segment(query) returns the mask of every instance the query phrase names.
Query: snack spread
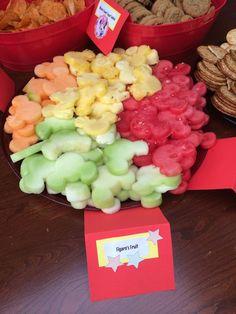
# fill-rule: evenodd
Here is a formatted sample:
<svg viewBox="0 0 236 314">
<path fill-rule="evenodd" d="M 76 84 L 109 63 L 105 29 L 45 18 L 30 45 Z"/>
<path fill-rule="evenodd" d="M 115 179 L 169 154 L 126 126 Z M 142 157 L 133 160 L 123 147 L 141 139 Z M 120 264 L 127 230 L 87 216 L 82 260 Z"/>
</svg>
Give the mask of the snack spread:
<svg viewBox="0 0 236 314">
<path fill-rule="evenodd" d="M 85 9 L 85 4 L 84 0 L 39 0 L 28 1 L 24 0 L 10 0 L 8 5 L 5 11 L 0 11 L 0 31 L 12 32 L 36 28 L 40 26 L 56 22 L 65 18 L 73 15 Z"/>
<path fill-rule="evenodd" d="M 166 24 L 173 23 L 182 22 L 196 18 L 209 13 L 216 8 L 211 4 L 211 0 L 158 0 L 154 1 L 150 0 L 116 0 L 121 6 L 128 10 L 131 16 L 133 22 L 145 25 L 151 25 Z"/>
<path fill-rule="evenodd" d="M 63 194 L 72 207 L 80 209 L 89 205 L 100 209 L 106 213 L 114 213 L 120 209 L 122 201 L 129 199 L 141 202 L 143 207 L 155 207 L 161 205 L 163 192 L 171 191 L 175 194 L 180 194 L 186 190 L 191 173 L 190 169 L 196 160 L 196 148 L 200 145 L 206 149 L 214 145 L 216 137 L 212 132 L 204 133 L 201 129 L 208 121 L 209 117 L 204 113 L 206 87 L 204 83 L 194 84 L 189 74 L 191 69 L 189 65 L 181 63 L 175 66 L 168 60 L 159 60 L 157 51 L 145 45 L 125 49 L 117 48 L 106 56 L 100 53 L 96 55 L 92 50 L 85 50 L 81 52 L 71 51 L 62 56 L 55 57 L 52 62 L 45 62 L 35 67 L 35 77 L 28 82 L 24 89 L 25 94 L 14 97 L 4 127 L 5 132 L 13 135 L 8 148 L 14 153 L 10 156 L 13 162 L 22 161 L 20 187 L 23 192 L 39 194 L 46 189 L 49 194 Z"/>
<path fill-rule="evenodd" d="M 236 45 L 235 47 L 236 39 L 236 29 L 232 29 L 227 33 L 226 38 L 227 42 L 222 44 L 221 46 L 210 45 L 208 46 L 201 46 L 197 48 L 197 51 L 202 60 L 198 62 L 196 71 L 195 76 L 197 80 L 205 82 L 207 86 L 211 91 L 215 92 L 212 98 L 212 103 L 215 108 L 221 112 L 227 115 L 232 117 L 236 117 L 236 87 L 235 89 L 236 81 Z"/>
</svg>

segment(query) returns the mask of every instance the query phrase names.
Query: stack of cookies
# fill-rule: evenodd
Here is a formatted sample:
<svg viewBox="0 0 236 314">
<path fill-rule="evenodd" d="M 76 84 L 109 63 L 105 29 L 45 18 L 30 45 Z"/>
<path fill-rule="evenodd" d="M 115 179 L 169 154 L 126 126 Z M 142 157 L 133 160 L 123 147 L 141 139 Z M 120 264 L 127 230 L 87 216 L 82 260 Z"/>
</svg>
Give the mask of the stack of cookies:
<svg viewBox="0 0 236 314">
<path fill-rule="evenodd" d="M 153 25 L 174 23 L 186 21 L 207 14 L 216 8 L 211 4 L 211 0 L 116 0 L 119 4 L 127 10 L 130 14 L 133 22 L 145 25 Z"/>
<path fill-rule="evenodd" d="M 196 71 L 195 76 L 198 81 L 204 81 L 208 88 L 215 93 L 212 97 L 212 103 L 215 108 L 221 112 L 229 116 L 236 118 L 236 29 L 232 29 L 226 36 L 227 42 L 222 44 L 221 46 L 210 45 L 208 46 L 201 46 L 197 48 L 197 51 L 202 60 L 198 62 Z"/>
</svg>

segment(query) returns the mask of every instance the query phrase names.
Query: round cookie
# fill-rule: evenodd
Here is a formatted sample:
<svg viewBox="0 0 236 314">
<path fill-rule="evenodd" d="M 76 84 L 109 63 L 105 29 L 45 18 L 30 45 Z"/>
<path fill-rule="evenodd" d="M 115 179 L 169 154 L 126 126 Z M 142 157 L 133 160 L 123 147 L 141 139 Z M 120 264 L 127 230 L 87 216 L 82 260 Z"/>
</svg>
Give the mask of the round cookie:
<svg viewBox="0 0 236 314">
<path fill-rule="evenodd" d="M 207 13 L 211 5 L 211 0 L 183 0 L 183 8 L 186 14 L 190 15 L 193 17 L 198 17 L 203 15 Z"/>
<path fill-rule="evenodd" d="M 153 14 L 150 15 L 145 17 L 140 20 L 140 24 L 147 25 L 153 25 L 162 24 L 163 22 L 163 18 L 159 17 L 157 17 Z"/>
<path fill-rule="evenodd" d="M 236 95 L 236 82 L 234 81 L 232 82 L 231 83 L 231 88 L 232 92 Z"/>
<path fill-rule="evenodd" d="M 230 50 L 230 55 L 232 59 L 236 62 L 236 51 L 234 50 Z"/>
<path fill-rule="evenodd" d="M 209 45 L 207 46 L 210 51 L 219 59 L 223 59 L 224 57 L 227 53 L 227 51 L 224 51 L 226 50 L 218 46 L 214 45 Z"/>
<path fill-rule="evenodd" d="M 126 6 L 125 4 L 125 9 L 129 11 L 131 14 L 133 10 L 137 7 L 141 6 L 142 5 L 135 1 L 131 1 L 133 2 L 129 2 Z"/>
<path fill-rule="evenodd" d="M 219 70 L 217 66 L 204 60 L 201 61 L 201 62 L 206 69 L 213 74 L 219 77 L 224 78 L 225 78 L 225 75 Z"/>
<path fill-rule="evenodd" d="M 220 47 L 228 51 L 228 49 L 230 45 L 226 42 L 225 42 L 221 44 Z"/>
<path fill-rule="evenodd" d="M 221 86 L 217 92 L 217 95 L 221 98 L 225 100 L 231 104 L 235 107 L 235 112 L 236 110 L 236 95 L 229 90 L 228 89 L 226 86 L 222 86 L 222 88 Z"/>
<path fill-rule="evenodd" d="M 227 42 L 231 45 L 236 45 L 236 29 L 232 29 L 227 33 L 226 38 Z"/>
<path fill-rule="evenodd" d="M 204 82 L 207 86 L 208 89 L 212 91 L 215 91 L 216 90 L 223 85 L 225 84 L 221 83 L 214 81 L 214 82 L 201 72 L 201 71 L 198 70 L 194 72 L 194 75 L 197 80 L 200 81 Z"/>
<path fill-rule="evenodd" d="M 184 12 L 179 8 L 175 7 L 171 7 L 167 9 L 164 15 L 164 23 L 176 23 L 180 21 L 184 14 Z"/>
<path fill-rule="evenodd" d="M 137 21 L 139 21 L 144 17 L 152 14 L 151 13 L 151 12 L 144 7 L 142 6 L 140 7 L 138 7 L 133 10 L 132 15 L 133 16 L 134 16 Z"/>
<path fill-rule="evenodd" d="M 151 9 L 151 10 L 153 14 L 157 14 L 159 16 L 164 16 L 166 10 L 171 7 L 174 7 L 173 3 L 169 0 L 156 0 L 153 5 Z"/>
<path fill-rule="evenodd" d="M 236 73 L 236 63 L 234 59 L 229 55 L 231 54 L 226 54 L 224 58 L 224 62 L 225 62 L 227 66 L 231 71 Z"/>
<path fill-rule="evenodd" d="M 138 0 L 138 2 L 145 6 L 145 7 L 150 8 L 152 5 L 152 1 L 150 0 Z"/>
<path fill-rule="evenodd" d="M 219 59 L 219 58 L 216 57 L 215 54 L 214 54 L 209 50 L 207 46 L 199 46 L 197 49 L 197 51 L 200 57 L 204 60 L 205 60 L 210 63 L 216 64 Z"/>
<path fill-rule="evenodd" d="M 233 80 L 236 80 L 236 72 L 230 70 L 230 69 L 227 65 L 224 59 L 217 61 L 217 65 L 220 71 L 224 74 L 225 74 L 226 77 L 228 77 Z"/>
<path fill-rule="evenodd" d="M 228 115 L 232 117 L 236 117 L 236 108 L 232 107 L 230 104 L 225 101 L 224 102 L 221 98 L 220 99 L 216 93 L 211 99 L 213 106 L 222 113 Z"/>
<path fill-rule="evenodd" d="M 174 5 L 179 8 L 183 10 L 183 3 L 182 5 L 183 1 L 184 0 L 173 0 Z"/>
<path fill-rule="evenodd" d="M 183 22 L 188 21 L 193 19 L 193 17 L 189 15 L 186 14 L 181 17 L 180 22 Z"/>
</svg>

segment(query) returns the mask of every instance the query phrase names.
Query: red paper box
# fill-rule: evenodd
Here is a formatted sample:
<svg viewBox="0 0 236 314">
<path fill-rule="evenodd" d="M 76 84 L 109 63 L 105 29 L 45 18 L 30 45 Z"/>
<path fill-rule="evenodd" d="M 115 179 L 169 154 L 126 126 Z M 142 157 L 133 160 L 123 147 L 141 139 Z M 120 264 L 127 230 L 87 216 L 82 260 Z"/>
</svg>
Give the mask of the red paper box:
<svg viewBox="0 0 236 314">
<path fill-rule="evenodd" d="M 159 208 L 147 209 L 139 207 L 126 210 L 122 210 L 114 215 L 107 215 L 99 211 L 85 211 L 85 236 L 87 260 L 91 299 L 93 301 L 112 298 L 129 296 L 156 291 L 175 289 L 173 265 L 172 248 L 170 227 L 169 223 L 162 213 Z"/>
</svg>

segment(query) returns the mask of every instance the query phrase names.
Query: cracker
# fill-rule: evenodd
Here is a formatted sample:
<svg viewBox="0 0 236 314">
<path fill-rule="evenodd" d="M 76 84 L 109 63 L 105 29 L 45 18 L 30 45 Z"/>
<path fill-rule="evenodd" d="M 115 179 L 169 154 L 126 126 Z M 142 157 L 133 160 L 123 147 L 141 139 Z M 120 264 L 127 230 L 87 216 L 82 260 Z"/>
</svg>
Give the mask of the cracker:
<svg viewBox="0 0 236 314">
<path fill-rule="evenodd" d="M 224 60 L 227 66 L 230 70 L 236 74 L 236 63 L 234 59 L 229 55 L 231 54 L 226 54 L 224 58 Z"/>
<path fill-rule="evenodd" d="M 226 42 L 225 42 L 221 44 L 220 47 L 228 51 L 228 49 L 230 45 Z"/>
<path fill-rule="evenodd" d="M 230 86 L 233 93 L 236 95 L 236 83 L 234 80 L 232 83 L 231 81 L 231 86 Z"/>
<path fill-rule="evenodd" d="M 236 117 L 236 108 L 231 108 L 233 107 L 228 106 L 228 104 L 223 101 L 215 94 L 211 99 L 212 103 L 212 104 L 216 109 L 222 113 L 232 117 Z"/>
<path fill-rule="evenodd" d="M 236 51 L 234 50 L 230 50 L 230 52 L 229 52 L 232 59 L 236 62 Z"/>
<path fill-rule="evenodd" d="M 207 46 L 199 46 L 197 49 L 197 51 L 200 57 L 208 62 L 215 64 L 216 64 L 219 59 L 219 58 L 214 55 L 216 54 L 214 54 L 209 50 Z"/>
<path fill-rule="evenodd" d="M 219 59 L 223 59 L 224 57 L 227 53 L 227 51 L 224 51 L 226 50 L 218 46 L 214 45 L 209 45 L 207 46 L 210 51 Z"/>
<path fill-rule="evenodd" d="M 227 42 L 231 45 L 236 45 L 236 29 L 232 29 L 227 33 L 226 38 Z"/>
<path fill-rule="evenodd" d="M 211 5 L 211 0 L 183 0 L 183 8 L 185 13 L 193 17 L 198 17 L 206 14 L 208 11 Z"/>
<path fill-rule="evenodd" d="M 164 15 L 164 22 L 167 23 L 176 23 L 180 21 L 184 14 L 184 12 L 179 8 L 175 7 L 171 7 L 167 9 Z"/>
<path fill-rule="evenodd" d="M 216 75 L 217 76 L 225 79 L 225 75 L 219 70 L 217 66 L 204 60 L 201 61 L 201 62 L 206 69 L 214 75 Z"/>
<path fill-rule="evenodd" d="M 220 86 L 223 86 L 218 84 L 217 84 L 203 75 L 202 72 L 201 72 L 197 70 L 197 71 L 194 72 L 194 75 L 197 80 L 200 81 L 204 82 L 209 90 L 213 91 L 217 90 Z"/>
<path fill-rule="evenodd" d="M 233 107 L 234 105 L 236 109 L 236 95 L 232 92 L 229 90 L 228 89 L 226 86 L 222 86 L 222 88 L 221 86 L 217 92 L 217 95 L 222 98 L 226 100 L 228 102 L 232 104 Z"/>
<path fill-rule="evenodd" d="M 226 76 L 233 80 L 236 80 L 236 73 L 230 70 L 226 63 L 225 63 L 224 59 L 220 60 L 219 60 L 217 64 L 219 69 L 220 69 L 221 72 L 225 74 L 225 76 Z"/>
</svg>

